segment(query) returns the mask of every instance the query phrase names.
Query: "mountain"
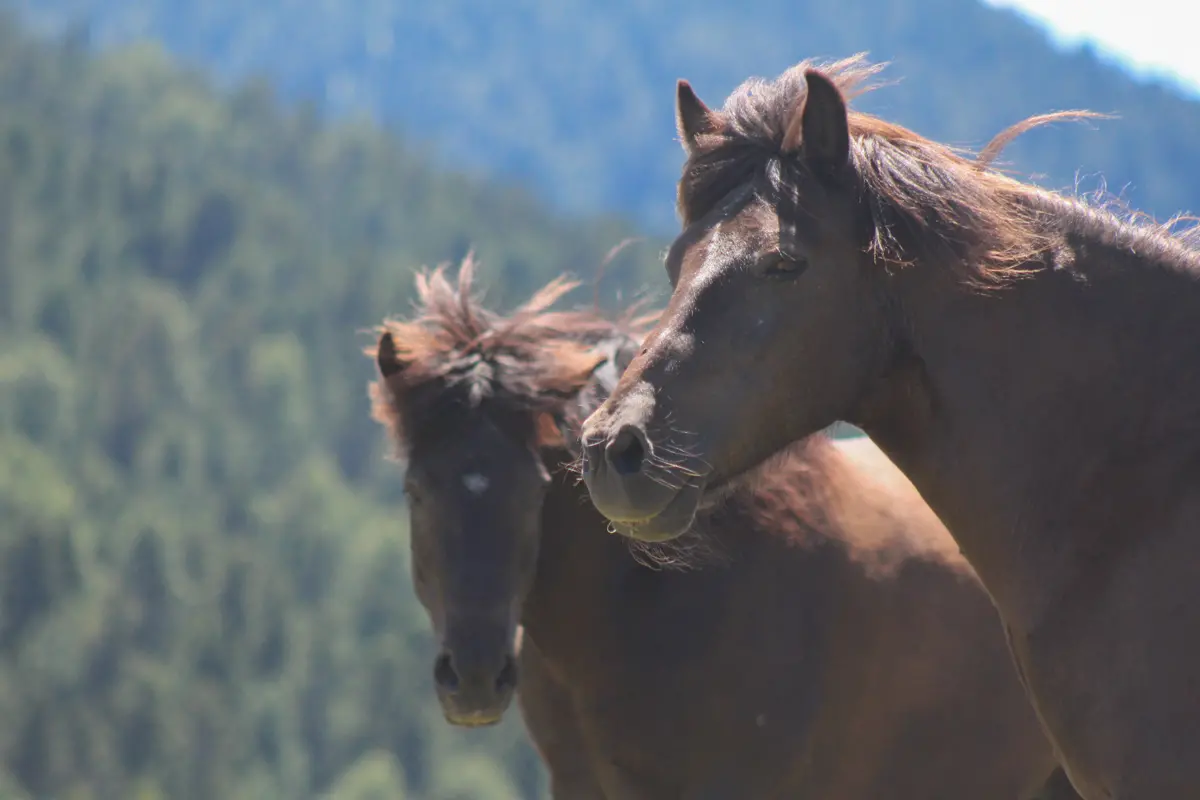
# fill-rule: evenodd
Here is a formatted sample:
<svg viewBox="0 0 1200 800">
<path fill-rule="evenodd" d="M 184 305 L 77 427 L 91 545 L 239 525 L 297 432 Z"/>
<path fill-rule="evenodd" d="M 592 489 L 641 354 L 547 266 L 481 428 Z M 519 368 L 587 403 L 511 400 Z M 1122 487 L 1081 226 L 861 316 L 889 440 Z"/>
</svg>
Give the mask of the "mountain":
<svg viewBox="0 0 1200 800">
<path fill-rule="evenodd" d="M 518 180 L 568 213 L 621 213 L 665 235 L 674 228 L 673 188 L 682 157 L 673 130 L 673 87 L 677 77 L 688 77 L 711 105 L 749 75 L 772 76 L 803 57 L 841 57 L 860 51 L 892 64 L 886 74 L 900 83 L 864 99 L 861 105 L 940 140 L 979 146 L 1003 127 L 1033 113 L 1081 107 L 1120 115 L 1120 119 L 1036 131 L 1012 146 L 1011 166 L 1054 188 L 1091 190 L 1105 184 L 1134 206 L 1162 218 L 1200 207 L 1199 103 L 1161 84 L 1136 80 L 1084 48 L 1067 52 L 1056 49 L 1042 32 L 1017 15 L 970 0 L 749 0 L 733 3 L 716 0 L 516 0 L 500 3 L 483 0 L 328 0 L 304 4 L 282 0 L 9 0 L 45 29 L 87 31 L 98 47 L 150 36 L 186 60 L 231 79 L 260 74 L 270 76 L 289 97 L 306 98 L 336 113 L 365 111 L 428 144 L 443 164 Z"/>
</svg>

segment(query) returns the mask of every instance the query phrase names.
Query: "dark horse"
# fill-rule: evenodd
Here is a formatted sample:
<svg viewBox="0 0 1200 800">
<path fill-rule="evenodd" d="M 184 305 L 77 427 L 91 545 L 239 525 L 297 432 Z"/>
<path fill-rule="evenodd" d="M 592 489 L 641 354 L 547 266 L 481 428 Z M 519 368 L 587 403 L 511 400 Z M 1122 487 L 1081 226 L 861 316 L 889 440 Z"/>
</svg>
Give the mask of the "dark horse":
<svg viewBox="0 0 1200 800">
<path fill-rule="evenodd" d="M 678 86 L 677 121 L 687 157 L 678 191 L 684 226 L 665 263 L 675 290 L 667 308 L 606 404 L 583 427 L 587 479 L 595 505 L 633 538 L 662 541 L 686 531 L 704 498 L 785 446 L 841 419 L 862 427 L 911 480 L 954 535 L 1000 610 L 1021 679 L 1076 788 L 1088 799 L 1161 800 L 1200 796 L 1200 255 L 1166 226 L 1120 219 L 1108 211 L 1016 181 L 991 169 L 987 162 L 1009 138 L 1045 118 L 1030 119 L 1003 133 L 975 160 L 895 125 L 847 109 L 845 98 L 875 70 L 857 57 L 821 69 L 801 63 L 772 82 L 747 81 L 718 112 L 705 107 L 684 81 Z"/>
<path fill-rule="evenodd" d="M 610 323 L 597 313 L 546 310 L 571 284 L 555 281 L 509 317 L 489 312 L 470 296 L 470 262 L 454 287 L 439 270 L 418 279 L 419 315 L 410 322 L 386 322 L 373 354 L 382 377 L 373 386 L 374 410 L 407 462 L 414 582 L 440 644 L 433 675 L 447 720 L 469 726 L 499 721 L 515 689 L 529 732 L 549 767 L 555 798 L 627 800 L 822 797 L 843 800 L 1015 800 L 1051 774 L 1055 760 L 1014 674 L 992 605 L 947 532 L 899 471 L 866 439 L 840 443 L 814 436 L 779 459 L 753 489 L 736 490 L 698 517 L 685 547 L 632 549 L 629 540 L 611 534 L 570 465 L 581 419 L 597 407 L 639 345 L 632 326 Z"/>
</svg>

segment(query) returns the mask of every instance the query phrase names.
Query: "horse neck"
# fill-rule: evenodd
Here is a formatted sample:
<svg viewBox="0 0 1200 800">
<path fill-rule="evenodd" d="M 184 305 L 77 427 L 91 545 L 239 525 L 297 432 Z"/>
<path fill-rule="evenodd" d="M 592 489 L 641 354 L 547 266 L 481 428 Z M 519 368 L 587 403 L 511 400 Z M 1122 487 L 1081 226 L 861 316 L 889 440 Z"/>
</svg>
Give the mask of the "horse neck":
<svg viewBox="0 0 1200 800">
<path fill-rule="evenodd" d="M 1200 327 L 1193 321 L 1200 306 L 1200 273 L 1172 264 L 1190 258 L 1174 245 L 1131 247 L 1132 238 L 1097 229 L 1095 212 L 1069 207 L 1063 208 L 1063 248 L 1046 259 L 1071 266 L 1046 269 L 1004 290 L 978 295 L 950 287 L 946 271 L 916 268 L 893 279 L 912 357 L 869 405 L 877 412 L 861 424 L 904 471 L 951 530 L 1009 621 L 1031 626 L 1055 596 L 1067 591 L 1081 559 L 1095 554 L 1098 537 L 1128 536 L 1138 528 L 1139 506 L 1121 503 L 1136 486 L 1164 476 L 1151 463 L 1191 458 L 1200 429 L 1200 373 L 1193 362 L 1200 351 Z"/>
</svg>

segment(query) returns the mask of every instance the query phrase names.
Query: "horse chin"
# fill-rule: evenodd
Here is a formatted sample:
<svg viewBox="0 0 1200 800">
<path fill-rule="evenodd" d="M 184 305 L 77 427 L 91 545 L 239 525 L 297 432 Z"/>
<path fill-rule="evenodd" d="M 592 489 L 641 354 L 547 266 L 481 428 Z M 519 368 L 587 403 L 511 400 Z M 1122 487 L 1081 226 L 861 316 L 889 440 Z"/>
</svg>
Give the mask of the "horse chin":
<svg viewBox="0 0 1200 800">
<path fill-rule="evenodd" d="M 503 718 L 503 712 L 487 712 L 479 711 L 466 713 L 443 710 L 444 716 L 448 724 L 458 727 L 471 728 L 480 728 L 494 726 L 501 722 Z"/>
<path fill-rule="evenodd" d="M 705 489 L 703 485 L 687 484 L 679 491 L 663 510 L 651 517 L 634 522 L 612 522 L 613 527 L 617 533 L 629 538 L 646 543 L 664 543 L 680 537 L 690 529 L 705 497 Z"/>
</svg>

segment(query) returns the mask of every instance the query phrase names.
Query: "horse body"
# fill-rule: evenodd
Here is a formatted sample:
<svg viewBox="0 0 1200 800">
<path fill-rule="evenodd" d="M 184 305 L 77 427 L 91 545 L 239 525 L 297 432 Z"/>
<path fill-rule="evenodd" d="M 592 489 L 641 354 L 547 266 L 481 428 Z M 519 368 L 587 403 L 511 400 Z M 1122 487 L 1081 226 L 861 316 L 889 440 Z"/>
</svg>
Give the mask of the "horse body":
<svg viewBox="0 0 1200 800">
<path fill-rule="evenodd" d="M 1055 760 L 1013 671 L 993 606 L 947 532 L 901 473 L 869 441 L 832 442 L 818 435 L 788 450 L 750 485 L 734 487 L 699 514 L 688 536 L 668 548 L 636 548 L 613 534 L 569 468 L 572 420 L 593 409 L 599 373 L 541 368 L 574 383 L 557 383 L 554 403 L 532 402 L 549 380 L 529 365 L 547 354 L 570 361 L 596 343 L 592 327 L 585 343 L 545 322 L 537 335 L 503 334 L 505 321 L 478 313 L 479 325 L 457 325 L 457 334 L 422 358 L 459 359 L 490 383 L 448 381 L 449 368 L 415 369 L 414 327 L 390 327 L 376 352 L 383 378 L 375 387 L 376 415 L 392 428 L 409 460 L 415 581 L 444 649 L 437 660 L 439 694 L 452 722 L 496 721 L 505 703 L 475 689 L 472 709 L 464 698 L 465 664 L 501 664 L 476 652 L 483 641 L 499 653 L 522 625 L 518 701 L 531 737 L 546 762 L 555 798 L 623 800 L 828 797 L 926 800 L 1023 797 L 1054 771 Z M 455 292 L 437 276 L 423 288 L 427 306 L 445 315 L 465 315 L 468 280 Z M 509 504 L 541 508 L 536 524 L 513 519 Z M 538 471 L 547 472 L 544 494 L 534 489 Z M 512 435 L 508 447 L 495 434 Z M 544 413 L 560 419 L 547 427 Z"/>
<path fill-rule="evenodd" d="M 812 442 L 743 496 L 738 492 L 701 516 L 696 529 L 723 554 L 719 561 L 684 571 L 649 568 L 631 555 L 627 544 L 611 534 L 572 476 L 563 469 L 545 499 L 538 569 L 522 615 L 524 647 L 539 664 L 521 673 L 521 707 L 545 693 L 569 697 L 574 719 L 544 726 L 526 711 L 526 725 L 554 775 L 560 773 L 553 751 L 567 723 L 578 729 L 593 768 L 589 777 L 610 798 L 832 797 L 845 798 L 1025 798 L 1056 765 L 1011 667 L 992 604 L 940 525 L 899 474 L 865 439 L 850 443 Z M 819 498 L 789 521 L 775 516 L 809 490 Z"/>
<path fill-rule="evenodd" d="M 684 227 L 665 264 L 675 288 L 667 309 L 605 404 L 582 427 L 591 498 L 625 535 L 648 541 L 668 541 L 688 528 L 713 490 L 724 491 L 776 451 L 840 419 L 860 426 L 910 479 L 952 533 L 997 606 L 1021 678 L 1072 782 L 1086 800 L 1200 797 L 1199 649 L 1190 635 L 1200 622 L 1197 544 L 1200 373 L 1193 367 L 1200 348 L 1200 255 L 1184 238 L 1015 181 L 985 164 L 1015 133 L 1068 114 L 1031 119 L 1001 134 L 978 161 L 888 122 L 846 110 L 845 98 L 876 70 L 856 58 L 819 69 L 803 63 L 772 82 L 749 80 L 717 112 L 704 105 L 684 82 L 678 89 L 677 119 L 688 158 L 678 190 Z M 656 453 L 687 451 L 677 464 L 662 464 Z"/>
</svg>

